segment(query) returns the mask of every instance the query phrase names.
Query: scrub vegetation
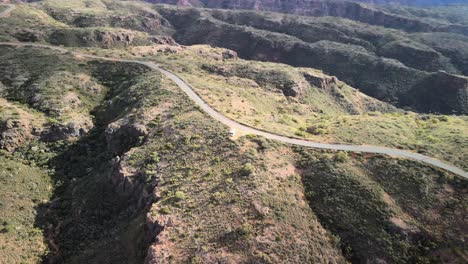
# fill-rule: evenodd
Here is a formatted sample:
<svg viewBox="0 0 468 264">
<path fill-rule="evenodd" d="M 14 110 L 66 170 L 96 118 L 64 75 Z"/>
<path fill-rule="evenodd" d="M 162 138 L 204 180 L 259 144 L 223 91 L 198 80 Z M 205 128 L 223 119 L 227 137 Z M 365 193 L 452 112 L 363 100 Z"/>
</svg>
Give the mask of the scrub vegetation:
<svg viewBox="0 0 468 264">
<path fill-rule="evenodd" d="M 59 52 L 43 47 L 0 45 L 0 263 L 391 263 L 462 263 L 468 254 L 466 242 L 467 180 L 421 163 L 385 156 L 337 151 L 322 151 L 283 144 L 238 131 L 231 137 L 229 128 L 212 119 L 191 101 L 177 85 L 158 71 L 136 63 L 83 58 L 70 52 Z M 381 25 L 364 22 L 355 17 L 308 17 L 262 12 L 171 7 L 135 1 L 99 0 L 46 1 L 18 4 L 9 16 L 0 19 L 0 42 L 29 42 L 64 46 L 70 50 L 105 57 L 145 60 L 153 62 L 183 78 L 215 110 L 241 123 L 278 134 L 321 142 L 380 145 L 423 153 L 467 169 L 468 121 L 466 114 L 466 36 L 460 31 L 466 23 L 452 7 L 432 9 L 385 7 L 385 13 L 419 21 L 411 30 L 400 24 Z M 432 23 L 433 28 L 424 28 L 425 23 Z"/>
</svg>

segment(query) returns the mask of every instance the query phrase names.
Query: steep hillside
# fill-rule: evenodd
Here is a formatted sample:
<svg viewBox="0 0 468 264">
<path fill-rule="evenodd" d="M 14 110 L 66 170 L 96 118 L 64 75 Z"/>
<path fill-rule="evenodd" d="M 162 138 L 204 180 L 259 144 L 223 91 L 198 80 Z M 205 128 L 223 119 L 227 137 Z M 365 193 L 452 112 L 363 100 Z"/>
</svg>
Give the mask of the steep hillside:
<svg viewBox="0 0 468 264">
<path fill-rule="evenodd" d="M 462 0 L 354 0 L 352 1 L 361 2 L 374 4 L 397 5 L 419 6 L 438 6 L 442 5 L 460 4 L 465 2 Z"/>
<path fill-rule="evenodd" d="M 1 108 L 2 121 L 0 141 L 2 149 L 2 162 L 11 167 L 1 178 L 9 187 L 2 191 L 2 208 L 8 209 L 8 214 L 1 214 L 5 228 L 2 237 L 2 263 L 34 263 L 48 252 L 47 260 L 54 261 L 71 260 L 79 252 L 99 253 L 95 243 L 103 243 L 122 253 L 124 258 L 144 258 L 143 250 L 146 237 L 139 228 L 144 225 L 144 216 L 139 216 L 149 198 L 140 193 L 136 198 L 118 190 L 111 180 L 113 168 L 112 161 L 114 148 L 106 146 L 114 144 L 119 145 L 119 151 L 127 151 L 147 132 L 127 119 L 135 114 L 135 109 L 146 107 L 151 96 L 144 88 L 152 81 L 152 87 L 157 87 L 158 76 L 154 73 L 147 77 L 137 76 L 149 71 L 140 67 L 132 67 L 132 71 L 125 71 L 126 65 L 79 60 L 71 56 L 41 49 L 25 48 L 13 48 L 2 46 L 1 52 L 2 88 L 2 101 L 7 104 Z M 14 165 L 13 160 L 24 164 L 27 169 Z M 106 126 L 113 122 L 112 130 L 104 133 Z M 125 141 L 113 137 L 113 133 L 121 134 Z M 13 199 L 17 195 L 26 196 L 31 202 L 18 197 Z M 10 189 L 15 186 L 17 191 L 12 195 Z M 131 230 L 130 237 L 126 237 L 126 230 Z M 106 105 L 107 100 L 112 100 L 112 105 Z M 148 182 L 146 186 L 150 189 L 153 183 Z M 40 244 L 44 240 L 49 247 Z M 138 120 L 144 124 L 144 117 Z M 12 237 L 16 239 L 16 247 L 13 242 Z M 117 239 L 113 233 L 120 234 Z M 124 241 L 132 241 L 131 245 Z"/>
<path fill-rule="evenodd" d="M 466 23 L 458 24 L 459 20 L 464 20 L 466 13 L 461 12 L 457 12 L 457 7 L 444 9 L 447 12 L 451 14 L 451 18 L 437 15 L 427 16 L 425 10 L 414 9 L 398 6 L 388 6 L 372 5 L 357 3 L 366 1 L 317 0 L 310 0 L 288 1 L 284 0 L 268 1 L 257 0 L 237 1 L 227 1 L 215 0 L 201 1 L 195 0 L 191 1 L 165 0 L 146 0 L 152 3 L 160 3 L 173 4 L 181 6 L 203 7 L 210 8 L 233 9 L 263 11 L 267 11 L 291 14 L 305 16 L 327 16 L 340 17 L 369 24 L 391 28 L 400 29 L 411 32 L 419 32 L 438 31 L 468 34 L 468 28 Z M 432 19 L 426 20 L 427 17 Z"/>
<path fill-rule="evenodd" d="M 236 1 L 229 1 L 229 2 L 218 0 L 145 0 L 148 2 L 160 2 L 170 4 L 174 4 L 182 6 L 193 6 L 215 8 L 228 8 L 249 9 L 253 7 L 258 8 L 277 8 L 284 7 L 287 1 L 283 0 L 270 1 L 258 0 Z M 395 5 L 420 6 L 435 6 L 457 4 L 464 3 L 464 0 L 342 0 L 348 2 L 359 2 L 372 4 Z M 318 2 L 321 0 L 300 0 L 294 2 L 298 6 L 305 6 L 313 2 Z M 286 11 L 286 9 L 278 9 L 281 10 Z"/>
<path fill-rule="evenodd" d="M 459 257 L 464 258 L 466 252 L 463 248 L 466 226 L 463 222 L 464 213 L 467 209 L 466 190 L 466 182 L 451 179 L 408 161 L 383 159 L 379 157 L 349 157 L 343 153 L 339 153 L 334 156 L 329 154 L 312 154 L 300 151 L 304 155 L 300 164 L 301 174 L 305 187 L 305 193 L 313 210 L 324 225 L 341 238 L 340 245 L 345 255 L 354 263 L 457 263 Z"/>
<path fill-rule="evenodd" d="M 336 78 L 310 68 L 296 68 L 282 64 L 254 62 L 238 59 L 232 51 L 221 49 L 214 49 L 206 46 L 174 47 L 163 46 L 161 47 L 133 47 L 124 52 L 126 55 L 141 56 L 152 59 L 185 79 L 206 102 L 230 118 L 261 129 L 293 137 L 303 137 L 318 141 L 382 145 L 412 150 L 445 159 L 466 168 L 466 148 L 468 144 L 467 132 L 468 122 L 466 116 L 449 116 L 417 114 L 400 110 L 367 96 Z M 102 51 L 102 55 L 109 56 L 110 52 Z"/>
<path fill-rule="evenodd" d="M 334 75 L 371 96 L 403 107 L 407 106 L 422 111 L 416 104 L 405 100 L 422 84 L 426 90 L 438 89 L 437 85 L 427 81 L 437 74 L 432 71 L 442 70 L 454 73 L 466 72 L 463 65 L 458 69 L 449 58 L 426 45 L 415 41 L 405 33 L 376 28 L 370 28 L 364 24 L 323 18 L 286 17 L 273 14 L 259 14 L 251 12 L 215 11 L 196 9 L 178 9 L 162 6 L 157 9 L 176 29 L 174 37 L 178 42 L 190 45 L 204 43 L 236 50 L 240 56 L 246 59 L 280 62 L 296 66 L 317 68 Z M 458 98 L 456 103 L 450 103 L 444 107 L 428 100 L 425 111 L 445 113 L 467 113 L 466 95 L 468 91 L 464 82 L 454 81 L 455 85 L 449 89 L 444 88 L 445 96 Z M 448 74 L 448 78 L 458 79 L 459 77 Z"/>
<path fill-rule="evenodd" d="M 91 46 L 107 48 L 114 47 L 122 47 L 130 45 L 139 45 L 155 43 L 175 43 L 170 37 L 165 34 L 164 20 L 159 17 L 156 12 L 150 10 L 144 4 L 122 4 L 116 1 L 108 7 L 103 4 L 94 3 L 94 5 L 86 7 L 85 2 L 81 1 L 69 1 L 67 5 L 62 5 L 62 1 L 55 1 L 49 0 L 39 6 L 27 5 L 17 5 L 13 16 L 3 19 L 0 29 L 0 40 L 17 40 L 25 42 L 48 42 L 55 45 L 74 46 Z M 80 13 L 72 12 L 72 8 L 80 8 Z M 128 16 L 129 12 L 133 14 Z"/>
<path fill-rule="evenodd" d="M 48 0 L 31 4 L 19 4 L 11 14 L 0 19 L 0 42 L 0 63 L 0 263 L 94 263 L 98 264 L 217 263 L 464 263 L 468 255 L 466 216 L 468 210 L 467 179 L 422 163 L 373 154 L 320 150 L 281 143 L 227 127 L 202 110 L 205 105 L 191 100 L 179 85 L 151 65 L 157 65 L 182 77 L 204 101 L 223 115 L 252 127 L 291 137 L 327 142 L 380 145 L 420 152 L 467 170 L 468 120 L 466 116 L 465 37 L 454 33 L 408 33 L 336 18 L 316 18 L 251 12 L 169 7 L 134 1 L 100 0 Z M 407 106 L 422 112 L 454 112 L 460 115 L 420 114 L 396 107 Z M 238 51 L 205 45 L 181 46 L 176 41 L 183 43 L 205 43 L 232 48 Z M 21 41 L 34 42 L 39 45 L 20 45 Z M 317 65 L 323 70 L 292 65 L 308 66 Z M 374 94 L 386 102 L 365 94 Z"/>
<path fill-rule="evenodd" d="M 183 45 L 208 44 L 233 49 L 243 58 L 286 63 L 295 66 L 316 68 L 335 76 L 371 96 L 399 107 L 405 107 L 422 112 L 450 114 L 467 114 L 467 88 L 462 78 L 468 74 L 468 42 L 465 36 L 452 33 L 419 33 L 409 34 L 403 31 L 391 30 L 345 19 L 325 17 L 303 17 L 266 13 L 194 9 L 178 9 L 167 6 L 153 6 L 139 2 L 99 1 L 87 6 L 85 1 L 74 0 L 65 5 L 58 1 L 48 0 L 36 7 L 21 4 L 1 26 L 0 39 L 11 40 L 48 42 L 55 45 L 117 48 L 153 44 L 175 44 L 175 40 Z M 414 96 L 420 97 L 427 91 L 437 91 L 437 97 L 425 97 L 416 101 L 407 99 Z M 441 76 L 446 80 L 433 82 Z M 72 8 L 81 12 L 70 12 Z M 436 98 L 443 98 L 439 103 Z M 442 71 L 450 74 L 436 73 Z"/>
<path fill-rule="evenodd" d="M 0 112 L 6 123 L 14 126 L 2 126 L 2 141 L 11 143 L 12 148 L 2 151 L 1 161 L 6 171 L 0 175 L 7 188 L 1 188 L 3 227 L 0 238 L 2 246 L 1 262 L 11 263 L 35 263 L 42 258 L 48 263 L 135 263 L 176 260 L 193 261 L 202 260 L 210 262 L 228 259 L 243 263 L 281 261 L 296 263 L 311 261 L 345 263 L 344 257 L 326 229 L 322 227 L 306 203 L 296 203 L 301 191 L 300 178 L 291 178 L 291 195 L 257 190 L 262 186 L 273 191 L 279 187 L 269 185 L 277 175 L 290 176 L 290 171 L 271 171 L 267 169 L 273 164 L 280 165 L 277 159 L 263 161 L 264 155 L 254 154 L 267 146 L 267 142 L 256 140 L 240 144 L 226 138 L 226 129 L 197 110 L 175 85 L 154 72 L 136 65 L 80 60 L 69 55 L 33 48 L 10 48 L 3 46 L 1 53 L 3 72 L 9 73 L 2 80 L 7 91 L 2 96 L 9 107 L 2 108 Z M 85 102 L 86 88 L 105 96 L 96 98 L 95 106 L 83 111 L 93 117 L 94 124 L 88 131 L 63 137 L 57 128 L 62 126 L 55 119 L 67 121 L 68 115 L 60 101 L 41 96 L 47 94 L 60 96 L 60 92 L 84 92 L 76 103 Z M 73 81 L 65 73 L 88 80 L 87 84 L 56 82 L 61 76 Z M 30 101 L 31 97 L 51 103 L 57 111 L 52 112 Z M 286 203 L 292 205 L 282 210 L 285 216 L 271 215 L 269 207 L 281 207 Z M 25 137 L 17 124 L 25 124 L 34 131 L 30 137 Z M 289 245 L 290 238 L 301 242 L 293 247 Z M 252 162 L 264 168 L 253 169 Z M 25 195 L 32 201 L 22 199 L 18 194 Z M 29 119 L 29 114 L 44 118 Z M 13 162 L 16 157 L 25 165 Z M 281 181 L 276 179 L 275 184 L 282 185 Z M 281 146 L 285 152 L 291 150 Z"/>
</svg>

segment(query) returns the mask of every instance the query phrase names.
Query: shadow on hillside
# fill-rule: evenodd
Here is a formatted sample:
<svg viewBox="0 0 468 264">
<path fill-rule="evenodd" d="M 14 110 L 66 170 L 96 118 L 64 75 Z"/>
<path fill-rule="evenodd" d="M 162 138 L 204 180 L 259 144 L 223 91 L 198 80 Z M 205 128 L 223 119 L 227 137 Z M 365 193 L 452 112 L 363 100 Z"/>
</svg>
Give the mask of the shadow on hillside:
<svg viewBox="0 0 468 264">
<path fill-rule="evenodd" d="M 134 206 L 130 200 L 115 191 L 110 181 L 110 177 L 113 169 L 111 161 L 112 157 L 108 151 L 102 129 L 95 129 L 89 134 L 68 147 L 59 155 L 50 162 L 50 167 L 56 169 L 53 178 L 56 188 L 50 202 L 39 206 L 35 225 L 44 230 L 50 253 L 42 259 L 44 263 L 141 263 L 145 257 L 144 244 L 148 243 L 144 235 L 145 209 L 131 210 Z M 133 230 L 130 234 L 126 233 L 127 230 Z"/>
<path fill-rule="evenodd" d="M 126 97 L 119 94 L 133 84 L 133 78 L 147 71 L 144 67 L 133 67 L 120 63 L 97 62 L 93 61 L 89 63 L 95 78 L 102 84 L 111 88 L 102 103 L 91 112 L 97 124 L 89 133 L 70 145 L 60 146 L 55 147 L 54 152 L 60 154 L 48 162 L 50 167 L 55 171 L 52 177 L 55 188 L 51 201 L 41 205 L 37 208 L 38 214 L 34 225 L 44 230 L 46 240 L 49 246 L 50 253 L 43 258 L 43 263 L 142 263 L 146 253 L 147 246 L 150 242 L 146 230 L 146 213 L 148 208 L 136 204 L 135 199 L 116 190 L 112 183 L 111 178 L 116 169 L 116 163 L 113 159 L 115 155 L 109 151 L 104 131 L 108 124 L 128 109 L 128 105 L 120 105 L 114 99 L 112 104 L 105 104 L 115 96 Z M 122 142 L 133 144 L 138 143 L 125 138 Z"/>
</svg>

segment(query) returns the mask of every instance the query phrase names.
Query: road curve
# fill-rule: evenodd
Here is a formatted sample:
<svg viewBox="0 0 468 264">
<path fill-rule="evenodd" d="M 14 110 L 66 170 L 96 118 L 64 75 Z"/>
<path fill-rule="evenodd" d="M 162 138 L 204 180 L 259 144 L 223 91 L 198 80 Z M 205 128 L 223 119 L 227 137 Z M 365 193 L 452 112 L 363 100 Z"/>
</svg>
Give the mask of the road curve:
<svg viewBox="0 0 468 264">
<path fill-rule="evenodd" d="M 237 122 L 223 115 L 212 108 L 192 90 L 190 86 L 176 75 L 164 69 L 158 68 L 158 70 L 175 82 L 190 98 L 208 114 L 213 118 L 230 127 L 252 134 L 290 144 L 314 148 L 358 152 L 381 154 L 404 158 L 411 159 L 435 166 L 451 172 L 468 179 L 468 173 L 461 169 L 436 159 L 418 153 L 385 147 L 362 145 L 356 145 L 334 144 L 313 142 L 308 140 L 287 137 L 272 133 L 260 130 L 254 128 Z"/>
<path fill-rule="evenodd" d="M 147 61 L 121 59 L 119 58 L 111 58 L 98 56 L 71 51 L 66 48 L 48 45 L 32 43 L 0 42 L 0 45 L 19 46 L 27 46 L 52 49 L 64 53 L 69 52 L 76 56 L 87 58 L 109 61 L 135 63 L 140 64 L 159 71 L 177 84 L 187 95 L 194 102 L 205 112 L 214 119 L 232 128 L 246 132 L 246 133 L 256 135 L 289 144 L 313 148 L 333 150 L 337 150 L 368 153 L 381 154 L 402 158 L 411 159 L 437 167 L 453 173 L 462 177 L 468 179 L 468 173 L 461 169 L 437 159 L 409 151 L 384 147 L 365 145 L 356 145 L 334 144 L 314 142 L 307 140 L 288 137 L 260 130 L 254 128 L 240 123 L 225 116 L 209 106 L 200 96 L 198 96 L 188 84 L 176 75 L 166 70 L 162 69 L 155 63 Z"/>
</svg>

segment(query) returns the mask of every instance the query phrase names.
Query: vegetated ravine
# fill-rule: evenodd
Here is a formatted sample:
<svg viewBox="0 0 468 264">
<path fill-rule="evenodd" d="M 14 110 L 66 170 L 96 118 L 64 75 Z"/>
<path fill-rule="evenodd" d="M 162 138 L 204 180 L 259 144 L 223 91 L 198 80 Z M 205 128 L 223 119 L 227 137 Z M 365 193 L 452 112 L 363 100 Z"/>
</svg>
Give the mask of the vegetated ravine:
<svg viewBox="0 0 468 264">
<path fill-rule="evenodd" d="M 468 178 L 468 173 L 461 169 L 433 158 L 417 153 L 384 147 L 357 145 L 333 144 L 312 142 L 310 141 L 287 137 L 264 131 L 245 125 L 239 123 L 223 115 L 212 108 L 197 95 L 187 83 L 172 73 L 160 68 L 153 63 L 147 61 L 129 60 L 125 59 L 101 57 L 94 55 L 89 55 L 81 53 L 74 53 L 79 56 L 110 61 L 140 64 L 151 69 L 160 71 L 167 76 L 179 86 L 188 96 L 192 100 L 208 114 L 218 121 L 232 128 L 236 128 L 248 134 L 259 135 L 271 139 L 290 144 L 322 149 L 339 150 L 382 154 L 399 157 L 412 159 L 438 167 L 456 174 L 464 178 Z M 0 43 L 0 45 L 25 46 L 52 48 L 61 52 L 66 52 L 65 48 L 29 43 Z"/>
<path fill-rule="evenodd" d="M 158 67 L 151 62 L 109 58 L 70 52 L 65 48 L 38 44 L 3 43 L 0 86 L 2 104 L 2 149 L 0 161 L 16 159 L 39 172 L 50 174 L 55 188 L 49 201 L 34 197 L 29 204 L 8 208 L 8 221 L 2 223 L 1 235 L 17 250 L 11 259 L 27 262 L 41 255 L 27 250 L 41 243 L 40 232 L 26 227 L 20 220 L 25 213 L 36 219 L 35 227 L 43 230 L 50 252 L 43 261 L 53 263 L 152 263 L 160 261 L 220 262 L 232 259 L 247 263 L 302 262 L 330 262 L 343 263 L 347 260 L 357 263 L 380 261 L 400 263 L 435 260 L 455 261 L 463 258 L 463 214 L 466 210 L 466 180 L 416 162 L 366 154 L 376 152 L 416 159 L 466 176 L 466 172 L 421 155 L 386 148 L 322 144 L 284 137 L 242 125 L 212 109 L 179 77 Z M 252 134 L 234 142 L 227 138 L 225 124 Z M 24 198 L 13 196 L 12 201 L 29 199 L 29 194 L 43 189 L 23 182 Z M 23 167 L 8 165 L 6 178 L 23 173 Z M 318 151 L 306 147 L 365 152 L 364 154 Z M 274 140 L 301 146 L 292 149 Z"/>
</svg>

